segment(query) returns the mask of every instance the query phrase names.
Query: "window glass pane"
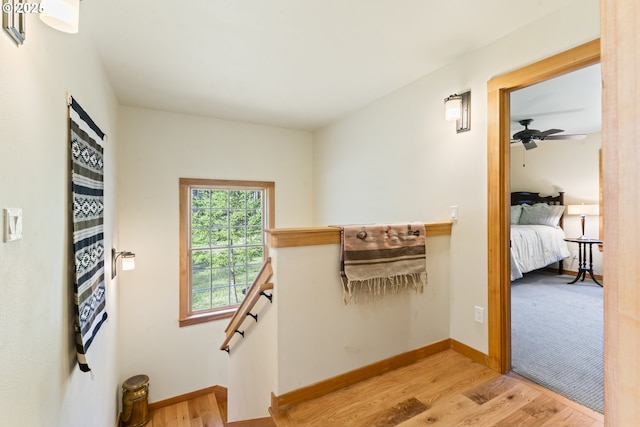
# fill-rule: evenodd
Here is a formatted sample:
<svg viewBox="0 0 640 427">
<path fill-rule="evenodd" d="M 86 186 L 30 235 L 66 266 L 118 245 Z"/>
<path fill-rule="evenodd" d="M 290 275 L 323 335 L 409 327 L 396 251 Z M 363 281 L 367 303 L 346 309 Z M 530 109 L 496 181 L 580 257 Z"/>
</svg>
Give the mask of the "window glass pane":
<svg viewBox="0 0 640 427">
<path fill-rule="evenodd" d="M 248 226 L 262 226 L 262 211 L 260 210 L 250 210 L 246 211 L 247 218 L 246 222 Z"/>
<path fill-rule="evenodd" d="M 234 287 L 233 284 L 230 288 L 230 304 L 240 304 L 244 298 L 245 295 L 243 293 L 244 285 L 239 286 L 235 285 Z"/>
<path fill-rule="evenodd" d="M 262 263 L 258 264 L 255 264 L 249 265 L 247 270 L 248 274 L 248 276 L 251 280 L 250 281 L 252 284 L 253 282 L 257 276 L 257 275 L 262 267 Z"/>
<path fill-rule="evenodd" d="M 192 289 L 197 290 L 210 289 L 211 285 L 211 270 L 209 269 L 201 270 L 203 269 L 194 269 L 192 273 Z"/>
<path fill-rule="evenodd" d="M 229 190 L 221 190 L 211 190 L 211 209 L 227 209 L 228 205 Z"/>
<path fill-rule="evenodd" d="M 210 228 L 209 213 L 209 209 L 193 209 L 191 216 L 191 228 Z"/>
<path fill-rule="evenodd" d="M 192 310 L 195 311 L 210 309 L 212 307 L 211 302 L 211 289 L 201 290 L 195 290 L 195 288 L 192 292 Z"/>
<path fill-rule="evenodd" d="M 260 247 L 252 247 L 248 248 L 248 264 L 257 264 L 262 265 L 263 262 L 264 250 L 262 246 L 258 246 Z"/>
<path fill-rule="evenodd" d="M 212 252 L 212 267 L 217 268 L 221 267 L 225 267 L 229 265 L 229 249 L 224 249 L 214 249 L 210 252 Z"/>
<path fill-rule="evenodd" d="M 215 209 L 210 212 L 212 226 L 227 227 L 229 222 L 229 211 L 225 210 Z"/>
<path fill-rule="evenodd" d="M 229 228 L 218 228 L 211 231 L 211 246 L 229 246 Z"/>
<path fill-rule="evenodd" d="M 229 283 L 230 272 L 228 267 L 224 267 L 222 268 L 214 268 L 212 271 L 212 282 L 214 287 L 227 286 Z"/>
<path fill-rule="evenodd" d="M 230 292 L 228 284 L 221 287 L 214 288 L 212 292 L 212 301 L 213 307 L 218 307 L 225 306 L 236 303 L 232 300 L 230 296 Z"/>
<path fill-rule="evenodd" d="M 258 190 L 254 190 L 252 191 L 248 191 L 247 194 L 247 209 L 262 209 L 262 191 Z"/>
<path fill-rule="evenodd" d="M 248 227 L 246 231 L 247 233 L 247 243 L 250 244 L 259 244 L 263 243 L 262 239 L 263 237 L 262 228 L 260 227 Z"/>
<path fill-rule="evenodd" d="M 206 247 L 210 247 L 210 236 L 209 229 L 193 229 L 191 237 L 191 248 Z"/>
<path fill-rule="evenodd" d="M 235 282 L 231 282 L 234 284 L 239 285 L 243 285 L 247 283 L 247 270 L 246 265 L 242 264 L 233 267 L 233 270 Z"/>
<path fill-rule="evenodd" d="M 231 228 L 230 230 L 229 228 L 230 238 L 230 246 L 232 246 L 245 245 L 246 243 L 245 233 L 245 229 L 243 228 Z"/>
<path fill-rule="evenodd" d="M 245 227 L 246 223 L 246 211 L 242 210 L 233 210 L 229 212 L 231 217 L 230 220 L 230 226 L 235 227 Z"/>
<path fill-rule="evenodd" d="M 194 250 L 191 257 L 192 261 L 192 269 L 203 269 L 210 268 L 210 250 Z"/>
<path fill-rule="evenodd" d="M 229 197 L 230 197 L 229 206 L 232 209 L 246 209 L 245 199 L 246 191 L 242 190 L 231 190 Z"/>
<path fill-rule="evenodd" d="M 191 204 L 192 208 L 209 208 L 210 202 L 210 191 L 205 189 L 191 189 Z"/>
</svg>

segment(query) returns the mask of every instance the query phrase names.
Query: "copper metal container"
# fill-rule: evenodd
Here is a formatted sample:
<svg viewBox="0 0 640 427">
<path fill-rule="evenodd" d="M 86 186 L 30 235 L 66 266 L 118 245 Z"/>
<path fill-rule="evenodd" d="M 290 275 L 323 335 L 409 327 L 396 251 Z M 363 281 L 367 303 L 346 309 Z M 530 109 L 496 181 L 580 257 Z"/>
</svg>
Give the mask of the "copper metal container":
<svg viewBox="0 0 640 427">
<path fill-rule="evenodd" d="M 146 375 L 137 375 L 126 380 L 122 385 L 123 394 L 122 398 L 123 408 L 120 425 L 123 427 L 138 427 L 143 426 L 149 421 L 148 416 L 148 385 L 149 377 Z"/>
</svg>

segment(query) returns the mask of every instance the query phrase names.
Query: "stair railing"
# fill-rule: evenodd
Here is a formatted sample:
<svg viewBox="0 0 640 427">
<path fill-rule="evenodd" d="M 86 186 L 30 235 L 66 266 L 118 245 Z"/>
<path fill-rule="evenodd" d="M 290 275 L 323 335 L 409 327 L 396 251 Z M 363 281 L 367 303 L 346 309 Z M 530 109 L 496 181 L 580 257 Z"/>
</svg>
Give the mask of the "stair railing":
<svg viewBox="0 0 640 427">
<path fill-rule="evenodd" d="M 269 281 L 273 274 L 270 257 L 265 262 L 248 291 L 246 296 L 231 319 L 225 331 L 225 339 L 220 347 L 220 350 L 230 352 L 229 344 L 234 335 L 238 332 L 244 339 L 244 332 L 239 329 L 247 316 L 252 317 L 257 323 L 258 319 L 258 314 L 250 313 L 261 296 L 265 297 L 272 303 L 273 293 L 267 294 L 266 291 L 273 290 L 274 284 Z"/>
</svg>

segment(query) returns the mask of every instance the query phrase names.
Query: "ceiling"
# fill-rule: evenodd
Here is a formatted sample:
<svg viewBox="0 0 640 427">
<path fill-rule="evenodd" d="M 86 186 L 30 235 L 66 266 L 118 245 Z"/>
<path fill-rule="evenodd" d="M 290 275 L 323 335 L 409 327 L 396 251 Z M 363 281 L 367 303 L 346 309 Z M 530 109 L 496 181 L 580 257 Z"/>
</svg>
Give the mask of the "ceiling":
<svg viewBox="0 0 640 427">
<path fill-rule="evenodd" d="M 554 135 L 571 134 L 587 134 L 601 131 L 602 106 L 601 99 L 601 68 L 599 63 L 516 91 L 511 94 L 511 135 L 524 128 L 518 122 L 523 119 L 534 119 L 529 128 L 543 131 L 549 129 L 561 129 L 565 131 Z"/>
<path fill-rule="evenodd" d="M 325 0 L 201 0 L 179 1 L 155 0 L 91 0 L 82 2 L 80 31 L 86 31 L 94 41 L 119 101 L 123 105 L 230 119 L 298 129 L 314 130 L 353 112 L 472 51 L 488 44 L 565 6 L 570 0 Z"/>
</svg>

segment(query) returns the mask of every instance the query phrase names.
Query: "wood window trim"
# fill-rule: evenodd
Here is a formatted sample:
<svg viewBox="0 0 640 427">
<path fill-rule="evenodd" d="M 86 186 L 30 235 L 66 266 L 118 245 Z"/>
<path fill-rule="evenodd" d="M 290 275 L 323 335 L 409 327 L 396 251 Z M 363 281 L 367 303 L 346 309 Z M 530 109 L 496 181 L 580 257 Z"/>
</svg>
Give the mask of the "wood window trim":
<svg viewBox="0 0 640 427">
<path fill-rule="evenodd" d="M 510 233 L 509 229 L 510 181 L 509 159 L 510 123 L 509 113 L 510 92 L 600 62 L 600 38 L 592 41 L 491 80 L 487 83 L 488 105 L 487 147 L 488 193 L 487 218 L 488 222 L 488 310 L 489 367 L 501 373 L 506 373 L 511 369 L 510 275 L 508 266 L 510 262 L 509 249 Z"/>
<path fill-rule="evenodd" d="M 190 188 L 196 186 L 202 186 L 233 189 L 248 188 L 259 188 L 265 190 L 266 198 L 264 229 L 271 229 L 275 227 L 275 183 L 268 181 L 254 181 L 184 178 L 179 178 L 179 320 L 180 327 L 203 323 L 211 321 L 231 318 L 237 310 L 240 304 L 232 305 L 198 313 L 191 313 L 191 292 L 189 280 L 189 258 L 187 254 L 189 243 L 190 221 L 189 209 L 190 205 L 189 200 Z M 268 248 L 265 243 L 264 258 L 268 258 Z"/>
</svg>

